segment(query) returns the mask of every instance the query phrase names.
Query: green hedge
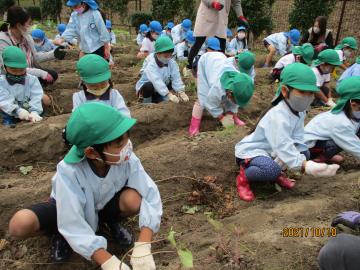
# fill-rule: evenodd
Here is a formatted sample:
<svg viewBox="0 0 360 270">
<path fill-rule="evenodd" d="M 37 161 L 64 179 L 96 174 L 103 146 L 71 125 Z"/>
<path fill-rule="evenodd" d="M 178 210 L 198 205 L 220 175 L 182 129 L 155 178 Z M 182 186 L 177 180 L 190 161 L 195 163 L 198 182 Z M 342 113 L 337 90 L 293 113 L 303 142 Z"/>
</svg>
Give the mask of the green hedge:
<svg viewBox="0 0 360 270">
<path fill-rule="evenodd" d="M 152 20 L 152 15 L 150 13 L 140 12 L 136 12 L 130 16 L 130 22 L 131 26 L 138 28 L 141 24 L 145 23 Z"/>
<path fill-rule="evenodd" d="M 27 7 L 24 7 L 28 12 L 32 19 L 33 20 L 40 21 L 42 18 L 41 10 L 40 7 L 36 6 L 31 6 Z"/>
</svg>

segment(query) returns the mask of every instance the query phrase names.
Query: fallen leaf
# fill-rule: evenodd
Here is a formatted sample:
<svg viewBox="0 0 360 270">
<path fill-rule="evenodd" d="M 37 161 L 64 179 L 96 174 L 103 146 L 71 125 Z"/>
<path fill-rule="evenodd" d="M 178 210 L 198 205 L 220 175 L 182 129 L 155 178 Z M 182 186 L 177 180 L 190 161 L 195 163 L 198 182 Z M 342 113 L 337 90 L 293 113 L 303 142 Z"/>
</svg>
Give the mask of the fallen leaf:
<svg viewBox="0 0 360 270">
<path fill-rule="evenodd" d="M 183 205 L 182 208 L 182 212 L 184 213 L 193 215 L 194 214 L 200 210 L 198 206 L 194 206 L 192 207 L 187 205 Z"/>
<path fill-rule="evenodd" d="M 33 169 L 33 166 L 21 166 L 19 169 L 22 174 L 25 175 L 29 174 Z"/>
<path fill-rule="evenodd" d="M 176 244 L 175 236 L 176 232 L 172 230 L 174 229 L 171 227 L 170 231 L 167 237 L 168 240 L 173 247 L 176 248 L 177 245 Z"/>
<path fill-rule="evenodd" d="M 1 251 L 5 249 L 6 249 L 7 246 L 9 242 L 5 239 L 0 239 L 0 251 Z"/>
<path fill-rule="evenodd" d="M 179 257 L 182 264 L 184 268 L 193 268 L 193 256 L 190 250 L 186 249 L 179 249 L 178 252 Z"/>
</svg>

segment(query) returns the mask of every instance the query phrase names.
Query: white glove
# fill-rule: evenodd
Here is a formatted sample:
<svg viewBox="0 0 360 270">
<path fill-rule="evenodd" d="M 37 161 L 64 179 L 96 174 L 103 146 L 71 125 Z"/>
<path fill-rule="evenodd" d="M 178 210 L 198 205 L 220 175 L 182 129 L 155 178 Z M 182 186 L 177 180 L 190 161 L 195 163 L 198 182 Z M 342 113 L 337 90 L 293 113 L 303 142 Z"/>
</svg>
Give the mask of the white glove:
<svg viewBox="0 0 360 270">
<path fill-rule="evenodd" d="M 182 92 L 179 92 L 179 95 L 182 101 L 183 100 L 184 102 L 188 102 L 189 101 L 189 97 L 187 95 L 184 91 L 180 91 Z"/>
<path fill-rule="evenodd" d="M 179 98 L 175 95 L 170 92 L 169 91 L 168 97 L 170 101 L 175 103 L 179 103 Z"/>
<path fill-rule="evenodd" d="M 224 116 L 220 119 L 219 119 L 221 123 L 224 128 L 228 128 L 232 126 L 234 126 L 234 122 L 233 115 L 229 114 L 228 114 Z"/>
<path fill-rule="evenodd" d="M 306 174 L 318 177 L 330 177 L 335 175 L 340 166 L 335 164 L 333 165 L 328 165 L 324 163 L 318 163 L 311 161 L 307 161 L 305 166 L 305 170 Z"/>
<path fill-rule="evenodd" d="M 101 269 L 103 270 L 130 270 L 132 269 L 127 265 L 124 263 L 121 264 L 121 261 L 115 256 L 112 256 L 111 258 L 101 265 Z M 120 263 L 121 265 L 121 269 L 120 268 Z"/>
<path fill-rule="evenodd" d="M 133 270 L 156 270 L 155 262 L 151 253 L 151 245 L 150 243 L 142 242 L 135 242 L 133 251 L 130 262 L 133 268 Z"/>
<path fill-rule="evenodd" d="M 327 103 L 326 104 L 327 106 L 332 107 L 332 108 L 336 106 L 336 104 L 333 100 L 332 98 L 329 98 Z"/>
<path fill-rule="evenodd" d="M 279 158 L 277 156 L 274 160 L 281 168 L 283 171 L 287 169 L 287 165 Z"/>
<path fill-rule="evenodd" d="M 183 75 L 186 79 L 187 78 L 191 76 L 191 71 L 186 67 L 184 67 L 183 70 Z"/>
<path fill-rule="evenodd" d="M 21 120 L 25 120 L 28 121 L 30 116 L 30 114 L 27 110 L 20 108 L 17 113 L 18 114 L 18 118 Z"/>
<path fill-rule="evenodd" d="M 35 112 L 31 112 L 29 116 L 29 120 L 34 123 L 37 122 L 43 121 L 42 120 L 43 118 L 42 117 L 38 115 L 39 114 Z"/>
</svg>

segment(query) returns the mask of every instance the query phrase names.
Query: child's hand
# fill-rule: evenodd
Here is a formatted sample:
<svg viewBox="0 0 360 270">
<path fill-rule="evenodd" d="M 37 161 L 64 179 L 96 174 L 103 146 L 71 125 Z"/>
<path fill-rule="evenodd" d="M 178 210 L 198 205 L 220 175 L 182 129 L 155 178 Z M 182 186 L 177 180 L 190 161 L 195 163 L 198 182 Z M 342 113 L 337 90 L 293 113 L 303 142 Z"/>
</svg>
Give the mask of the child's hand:
<svg viewBox="0 0 360 270">
<path fill-rule="evenodd" d="M 225 6 L 217 1 L 213 1 L 211 5 L 211 7 L 218 11 L 221 11 L 224 7 Z"/>
<path fill-rule="evenodd" d="M 134 248 L 133 251 L 130 262 L 133 267 L 133 270 L 156 270 L 154 259 L 151 253 L 151 245 L 150 243 L 142 242 L 135 242 Z"/>
<path fill-rule="evenodd" d="M 129 266 L 124 263 L 121 264 L 121 261 L 115 256 L 112 256 L 111 258 L 101 265 L 101 268 L 102 270 L 131 270 Z M 121 269 L 120 269 L 120 265 L 121 265 Z"/>
<path fill-rule="evenodd" d="M 33 123 L 39 122 L 42 121 L 43 118 L 37 113 L 35 112 L 31 112 L 29 116 L 29 120 Z"/>
<path fill-rule="evenodd" d="M 329 165 L 325 163 L 317 163 L 313 161 L 307 161 L 305 164 L 305 170 L 306 174 L 318 177 L 330 177 L 335 175 L 337 171 L 340 167 L 339 165 Z"/>
<path fill-rule="evenodd" d="M 179 98 L 175 95 L 170 92 L 169 91 L 168 97 L 171 102 L 175 103 L 179 103 Z"/>
<path fill-rule="evenodd" d="M 182 101 L 187 102 L 189 101 L 189 97 L 187 95 L 184 91 L 180 91 L 182 92 L 179 92 L 179 96 Z"/>
<path fill-rule="evenodd" d="M 19 112 L 17 113 L 20 120 L 24 120 L 28 121 L 29 119 L 30 113 L 26 110 L 21 108 L 17 111 Z"/>
<path fill-rule="evenodd" d="M 234 126 L 234 122 L 233 115 L 229 114 L 225 115 L 223 115 L 218 118 L 224 128 L 228 128 Z"/>
</svg>

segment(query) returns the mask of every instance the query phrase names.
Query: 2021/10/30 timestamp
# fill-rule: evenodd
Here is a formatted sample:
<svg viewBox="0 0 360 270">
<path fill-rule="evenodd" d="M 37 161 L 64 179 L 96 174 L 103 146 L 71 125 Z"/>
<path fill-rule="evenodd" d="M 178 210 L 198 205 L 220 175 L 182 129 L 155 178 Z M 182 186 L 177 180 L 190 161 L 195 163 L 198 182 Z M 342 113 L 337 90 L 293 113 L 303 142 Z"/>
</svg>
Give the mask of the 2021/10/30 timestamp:
<svg viewBox="0 0 360 270">
<path fill-rule="evenodd" d="M 337 233 L 336 228 L 330 227 L 297 227 L 299 228 L 293 227 L 287 227 L 283 228 L 280 234 L 284 237 L 331 237 L 335 237 Z"/>
</svg>

